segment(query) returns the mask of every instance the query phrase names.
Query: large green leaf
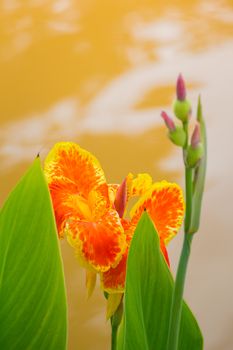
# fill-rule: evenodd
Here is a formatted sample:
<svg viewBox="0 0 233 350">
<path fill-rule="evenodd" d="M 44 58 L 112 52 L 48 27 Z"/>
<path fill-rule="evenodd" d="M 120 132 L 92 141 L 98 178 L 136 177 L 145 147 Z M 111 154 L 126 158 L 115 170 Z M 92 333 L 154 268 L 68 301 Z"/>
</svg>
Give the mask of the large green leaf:
<svg viewBox="0 0 233 350">
<path fill-rule="evenodd" d="M 31 349 L 40 350 L 62 350 L 66 348 L 67 314 L 66 297 L 62 265 L 51 202 L 47 186 L 41 167 L 39 158 L 37 158 L 29 170 L 9 196 L 0 214 L 0 350 L 27 350 Z"/>
<path fill-rule="evenodd" d="M 137 227 L 130 247 L 127 265 L 124 318 L 119 330 L 118 341 L 118 350 L 166 350 L 169 321 L 169 316 L 174 285 L 173 279 L 169 269 L 160 250 L 159 238 L 152 221 L 146 212 L 142 216 Z M 188 306 L 183 303 L 181 326 L 179 338 L 179 350 L 199 350 L 203 348 L 203 341 L 201 333 L 197 323 Z"/>
</svg>

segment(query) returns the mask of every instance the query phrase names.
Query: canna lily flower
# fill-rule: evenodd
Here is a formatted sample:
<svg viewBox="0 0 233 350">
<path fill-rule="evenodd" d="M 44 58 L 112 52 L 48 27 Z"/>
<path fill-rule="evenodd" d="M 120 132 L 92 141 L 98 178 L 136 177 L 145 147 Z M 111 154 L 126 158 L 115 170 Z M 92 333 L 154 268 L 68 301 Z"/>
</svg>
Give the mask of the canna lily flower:
<svg viewBox="0 0 233 350">
<path fill-rule="evenodd" d="M 115 267 L 121 259 L 122 255 L 126 248 L 126 241 L 125 234 L 118 213 L 112 206 L 109 194 L 109 189 L 102 169 L 97 159 L 91 154 L 74 143 L 67 142 L 63 142 L 55 145 L 48 155 L 45 161 L 44 171 L 47 179 L 53 204 L 58 232 L 60 239 L 66 235 L 69 242 L 75 249 L 77 256 L 81 263 L 90 273 L 87 274 L 87 284 L 93 290 L 92 281 L 95 277 L 94 272 L 102 272 L 106 271 L 111 267 Z"/>
<path fill-rule="evenodd" d="M 164 181 L 153 184 L 149 174 L 140 174 L 135 177 L 130 172 L 121 185 L 108 185 L 105 178 L 104 173 L 97 159 L 91 154 L 74 143 L 64 142 L 55 145 L 48 155 L 45 161 L 45 174 L 48 182 L 54 209 L 59 238 L 66 236 L 69 242 L 74 248 L 78 258 L 87 271 L 86 283 L 89 295 L 95 287 L 96 273 L 99 273 L 103 290 L 109 293 L 107 308 L 107 318 L 113 314 L 121 301 L 124 292 L 126 271 L 126 263 L 131 240 L 143 210 L 147 210 L 154 223 L 160 238 L 160 244 L 165 260 L 169 263 L 166 245 L 178 231 L 182 222 L 184 211 L 184 202 L 181 189 L 178 185 Z M 131 198 L 139 198 L 130 211 L 129 217 L 127 216 L 128 206 Z"/>
</svg>

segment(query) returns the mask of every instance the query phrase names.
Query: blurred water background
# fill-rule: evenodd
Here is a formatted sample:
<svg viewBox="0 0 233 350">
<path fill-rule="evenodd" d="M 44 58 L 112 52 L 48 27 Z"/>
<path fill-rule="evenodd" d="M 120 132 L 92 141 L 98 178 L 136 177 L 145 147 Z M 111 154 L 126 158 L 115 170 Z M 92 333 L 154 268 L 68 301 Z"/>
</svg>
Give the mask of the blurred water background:
<svg viewBox="0 0 233 350">
<path fill-rule="evenodd" d="M 169 143 L 160 115 L 161 108 L 171 111 L 170 103 L 174 97 L 174 88 L 177 75 L 182 72 L 188 82 L 189 94 L 195 111 L 198 93 L 201 92 L 208 129 L 209 152 L 207 182 L 201 229 L 194 241 L 185 293 L 186 299 L 192 308 L 204 333 L 206 350 L 233 350 L 233 308 L 232 304 L 233 286 L 232 272 L 233 264 L 232 250 L 233 242 L 232 222 L 233 172 L 232 156 L 233 136 L 233 0 L 187 0 L 163 1 L 141 0 L 0 0 L 0 165 L 0 204 L 4 201 L 9 191 L 39 152 L 43 158 L 55 142 L 65 140 L 75 141 L 95 154 L 101 162 L 109 182 L 120 182 L 128 172 L 150 172 L 155 181 L 165 179 L 183 184 L 181 152 Z M 62 242 L 62 247 L 69 305 L 69 350 L 109 350 L 110 327 L 105 320 L 105 301 L 98 287 L 90 301 L 86 301 L 84 273 L 79 267 L 72 250 L 66 243 Z M 175 271 L 182 238 L 181 232 L 169 247 L 173 270 Z"/>
</svg>

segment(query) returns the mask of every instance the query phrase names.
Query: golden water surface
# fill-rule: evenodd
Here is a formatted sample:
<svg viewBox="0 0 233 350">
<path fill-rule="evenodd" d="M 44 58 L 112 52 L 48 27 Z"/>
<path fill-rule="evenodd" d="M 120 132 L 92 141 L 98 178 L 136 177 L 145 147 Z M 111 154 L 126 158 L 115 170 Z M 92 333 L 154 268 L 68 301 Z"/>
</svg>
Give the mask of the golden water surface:
<svg viewBox="0 0 233 350">
<path fill-rule="evenodd" d="M 0 160 L 1 164 L 0 183 L 0 203 L 4 201 L 9 191 L 26 169 L 38 152 L 44 157 L 55 141 L 68 140 L 76 141 L 96 155 L 102 164 L 109 182 L 120 182 L 128 172 L 150 172 L 155 180 L 165 179 L 183 184 L 181 154 L 169 142 L 160 115 L 161 108 L 169 110 L 174 94 L 174 83 L 179 72 L 183 73 L 189 85 L 189 95 L 195 111 L 197 96 L 201 90 L 208 128 L 209 142 L 209 167 L 201 233 L 195 238 L 186 289 L 186 298 L 194 311 L 204 332 L 206 350 L 229 350 L 233 348 L 232 266 L 232 210 L 231 206 L 233 169 L 231 156 L 233 121 L 231 104 L 233 99 L 233 0 L 214 1 L 188 0 L 166 1 L 132 0 L 0 0 Z M 110 328 L 105 319 L 105 301 L 98 287 L 90 300 L 86 300 L 84 275 L 75 258 L 72 249 L 62 241 L 63 254 L 69 306 L 69 350 L 109 349 Z M 172 265 L 176 266 L 181 238 L 177 237 L 170 247 Z"/>
</svg>

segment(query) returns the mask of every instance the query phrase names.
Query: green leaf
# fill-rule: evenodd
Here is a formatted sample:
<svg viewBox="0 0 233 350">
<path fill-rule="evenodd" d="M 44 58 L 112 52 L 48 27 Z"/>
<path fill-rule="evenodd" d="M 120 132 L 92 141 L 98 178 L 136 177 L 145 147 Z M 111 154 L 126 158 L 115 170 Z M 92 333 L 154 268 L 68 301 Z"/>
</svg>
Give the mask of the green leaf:
<svg viewBox="0 0 233 350">
<path fill-rule="evenodd" d="M 193 198 L 192 201 L 193 201 L 192 208 L 193 206 L 191 222 L 189 233 L 194 233 L 198 231 L 200 224 L 200 220 L 202 204 L 202 200 L 204 192 L 206 174 L 207 162 L 207 138 L 205 122 L 203 116 L 201 100 L 200 95 L 198 101 L 197 115 L 197 119 L 200 124 L 201 132 L 201 139 L 204 149 L 204 153 L 201 159 L 197 168 L 195 169 L 194 178 Z"/>
<path fill-rule="evenodd" d="M 155 350 L 166 350 L 169 322 L 169 317 L 174 285 L 173 278 L 161 252 L 159 238 L 153 223 L 145 211 L 140 219 L 130 246 L 127 265 L 124 317 L 123 322 L 120 327 L 118 337 L 118 350 Z M 179 350 L 199 350 L 203 348 L 203 341 L 201 332 L 195 319 L 187 305 L 184 302 L 182 312 L 181 326 L 179 338 Z"/>
<path fill-rule="evenodd" d="M 60 350 L 66 349 L 67 317 L 66 297 L 62 264 L 55 224 L 50 197 L 47 186 L 41 167 L 39 158 L 37 158 L 31 167 L 12 192 L 0 213 L 0 349 L 19 350 L 39 349 Z"/>
</svg>

